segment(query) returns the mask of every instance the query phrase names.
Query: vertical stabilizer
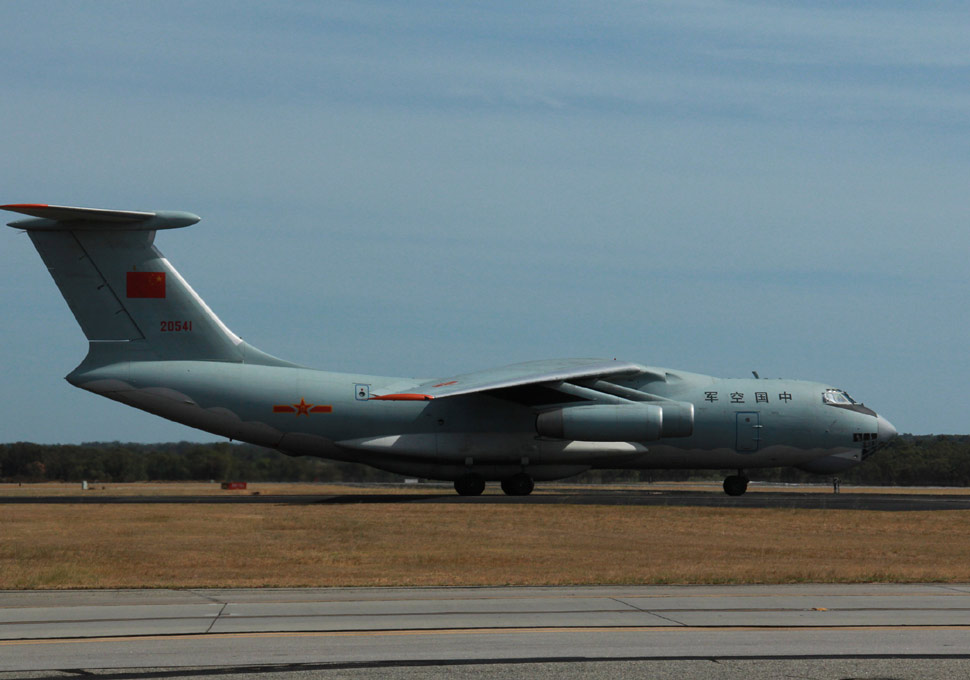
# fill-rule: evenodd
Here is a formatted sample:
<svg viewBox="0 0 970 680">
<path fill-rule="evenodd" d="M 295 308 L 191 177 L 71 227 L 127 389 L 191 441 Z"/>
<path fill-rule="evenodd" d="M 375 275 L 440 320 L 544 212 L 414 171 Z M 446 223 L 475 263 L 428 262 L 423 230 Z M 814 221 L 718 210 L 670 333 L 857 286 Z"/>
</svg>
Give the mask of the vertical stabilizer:
<svg viewBox="0 0 970 680">
<path fill-rule="evenodd" d="M 249 346 L 227 328 L 153 244 L 156 230 L 187 226 L 200 220 L 195 214 L 175 212 L 135 212 L 39 205 L 6 205 L 3 209 L 24 213 L 35 218 L 9 223 L 13 227 L 26 230 L 92 346 L 91 357 L 97 355 L 99 363 L 126 360 L 194 360 L 286 364 Z"/>
</svg>

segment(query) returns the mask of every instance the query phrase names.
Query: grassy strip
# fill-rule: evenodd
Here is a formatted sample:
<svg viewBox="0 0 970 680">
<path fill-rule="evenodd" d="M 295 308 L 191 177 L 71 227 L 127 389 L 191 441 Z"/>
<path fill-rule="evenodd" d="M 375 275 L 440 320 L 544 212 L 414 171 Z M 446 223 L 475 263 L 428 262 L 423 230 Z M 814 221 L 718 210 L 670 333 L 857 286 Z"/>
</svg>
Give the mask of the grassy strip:
<svg viewBox="0 0 970 680">
<path fill-rule="evenodd" d="M 4 506 L 0 521 L 0 589 L 53 588 L 446 585 L 543 585 L 613 583 L 733 583 L 970 581 L 970 511 L 892 513 L 856 511 L 525 505 L 255 505 L 205 506 L 191 505 Z"/>
</svg>

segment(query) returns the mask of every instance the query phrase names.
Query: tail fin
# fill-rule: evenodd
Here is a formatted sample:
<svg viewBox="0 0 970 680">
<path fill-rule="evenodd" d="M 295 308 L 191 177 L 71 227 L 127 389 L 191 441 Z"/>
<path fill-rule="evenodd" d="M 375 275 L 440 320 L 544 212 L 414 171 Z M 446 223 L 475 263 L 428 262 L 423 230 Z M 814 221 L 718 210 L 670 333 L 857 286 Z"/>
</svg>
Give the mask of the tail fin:
<svg viewBox="0 0 970 680">
<path fill-rule="evenodd" d="M 156 230 L 183 227 L 199 222 L 200 217 L 184 212 L 135 212 L 28 204 L 4 205 L 2 209 L 29 215 L 33 218 L 11 222 L 9 226 L 26 230 L 91 345 L 90 359 L 97 353 L 100 362 L 127 360 L 199 360 L 290 365 L 249 346 L 227 328 L 153 244 Z"/>
</svg>

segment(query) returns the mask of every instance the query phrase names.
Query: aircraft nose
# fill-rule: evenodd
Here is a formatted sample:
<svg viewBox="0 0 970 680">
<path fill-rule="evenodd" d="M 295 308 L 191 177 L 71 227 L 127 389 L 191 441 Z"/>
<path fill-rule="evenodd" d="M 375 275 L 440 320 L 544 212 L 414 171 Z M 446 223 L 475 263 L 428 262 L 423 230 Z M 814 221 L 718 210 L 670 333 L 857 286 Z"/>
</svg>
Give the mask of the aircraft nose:
<svg viewBox="0 0 970 680">
<path fill-rule="evenodd" d="M 893 425 L 888 420 L 877 414 L 877 424 L 878 440 L 881 444 L 887 442 L 896 436 L 897 436 L 897 431 Z"/>
</svg>

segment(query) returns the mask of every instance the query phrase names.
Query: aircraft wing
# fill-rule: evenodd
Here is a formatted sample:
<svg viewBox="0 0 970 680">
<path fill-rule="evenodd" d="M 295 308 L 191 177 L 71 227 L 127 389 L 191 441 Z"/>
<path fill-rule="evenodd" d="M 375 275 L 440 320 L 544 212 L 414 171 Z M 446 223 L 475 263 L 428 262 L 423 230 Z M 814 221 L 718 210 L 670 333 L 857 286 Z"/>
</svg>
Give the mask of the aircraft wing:
<svg viewBox="0 0 970 680">
<path fill-rule="evenodd" d="M 395 401 L 422 401 L 533 386 L 546 386 L 554 388 L 564 382 L 580 380 L 587 381 L 621 376 L 626 377 L 653 374 L 660 380 L 666 379 L 663 374 L 656 373 L 639 364 L 602 359 L 556 359 L 527 362 L 425 382 L 417 385 L 405 392 L 371 396 L 371 399 Z"/>
</svg>

